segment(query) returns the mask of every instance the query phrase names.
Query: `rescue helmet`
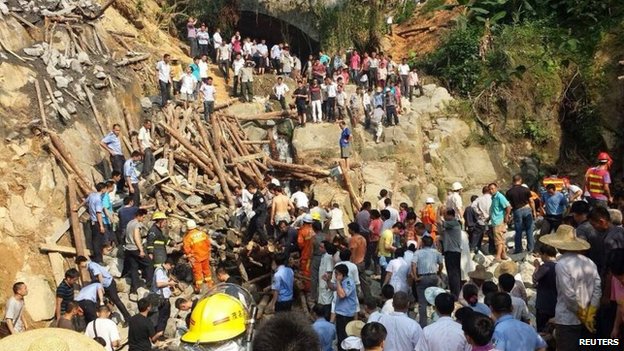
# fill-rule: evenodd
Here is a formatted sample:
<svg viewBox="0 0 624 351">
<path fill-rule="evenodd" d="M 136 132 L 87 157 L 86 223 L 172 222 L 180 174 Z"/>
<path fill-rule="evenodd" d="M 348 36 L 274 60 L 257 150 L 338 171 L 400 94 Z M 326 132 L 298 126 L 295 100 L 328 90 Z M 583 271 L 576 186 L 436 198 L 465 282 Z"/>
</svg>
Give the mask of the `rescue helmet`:
<svg viewBox="0 0 624 351">
<path fill-rule="evenodd" d="M 428 197 L 427 199 L 426 197 L 426 204 L 434 204 L 435 202 L 435 201 L 432 197 Z"/>
<path fill-rule="evenodd" d="M 164 213 L 160 211 L 156 211 L 152 216 L 152 220 L 156 220 L 167 219 L 167 215 Z"/>
<path fill-rule="evenodd" d="M 608 162 L 610 160 L 610 156 L 605 152 L 600 152 L 597 157 L 598 161 L 603 162 Z"/>
<path fill-rule="evenodd" d="M 191 314 L 189 331 L 181 337 L 182 342 L 194 344 L 218 343 L 234 339 L 242 335 L 246 331 L 249 320 L 253 317 L 255 303 L 249 292 L 243 288 L 234 284 L 225 283 L 217 285 L 206 294 L 197 304 Z"/>
<path fill-rule="evenodd" d="M 188 220 L 186 224 L 187 230 L 191 230 L 197 228 L 197 225 L 195 221 L 193 220 Z"/>
<path fill-rule="evenodd" d="M 321 214 L 319 212 L 315 212 L 311 214 L 312 219 L 318 221 L 319 221 L 323 218 L 321 218 Z"/>
</svg>

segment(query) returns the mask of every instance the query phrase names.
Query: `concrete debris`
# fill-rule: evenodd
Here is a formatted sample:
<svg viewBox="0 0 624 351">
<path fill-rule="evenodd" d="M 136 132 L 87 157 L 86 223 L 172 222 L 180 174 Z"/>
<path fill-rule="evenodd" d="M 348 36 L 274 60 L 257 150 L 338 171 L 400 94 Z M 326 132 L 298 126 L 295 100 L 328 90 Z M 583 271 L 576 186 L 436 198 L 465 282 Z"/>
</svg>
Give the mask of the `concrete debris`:
<svg viewBox="0 0 624 351">
<path fill-rule="evenodd" d="M 107 78 L 108 77 L 107 74 L 102 71 L 98 71 L 95 75 L 96 78 L 102 80 Z"/>
<path fill-rule="evenodd" d="M 75 72 L 82 74 L 83 72 L 82 66 L 79 60 L 75 59 L 71 59 L 73 60 L 70 60 L 70 68 Z"/>
<path fill-rule="evenodd" d="M 46 70 L 49 76 L 52 77 L 62 76 L 63 73 L 52 65 L 48 65 L 46 68 Z"/>
<path fill-rule="evenodd" d="M 95 65 L 94 68 L 94 72 L 103 72 L 104 70 L 104 68 L 103 67 L 99 65 Z"/>
<path fill-rule="evenodd" d="M 54 97 L 57 98 L 63 97 L 62 96 L 62 92 L 57 90 L 56 89 L 53 93 Z"/>
<path fill-rule="evenodd" d="M 65 108 L 71 114 L 76 114 L 77 112 L 77 110 L 75 104 L 72 102 L 68 102 Z"/>
<path fill-rule="evenodd" d="M 142 98 L 141 98 L 140 102 L 143 109 L 150 109 L 152 106 L 152 102 L 150 98 L 148 97 L 144 97 Z"/>
<path fill-rule="evenodd" d="M 30 56 L 39 57 L 43 55 L 45 51 L 43 47 L 40 46 L 42 45 L 36 45 L 30 48 L 24 48 L 23 50 L 25 54 Z M 1 4 L 0 7 L 1 9 Z"/>
<path fill-rule="evenodd" d="M 89 66 L 93 64 L 92 63 L 90 60 L 89 55 L 85 52 L 84 51 L 80 51 L 79 53 L 78 51 L 77 57 L 78 61 L 82 64 L 89 65 Z"/>
<path fill-rule="evenodd" d="M 8 6 L 4 3 L 0 3 L 0 11 L 3 15 L 7 15 L 9 14 L 9 10 Z"/>
<path fill-rule="evenodd" d="M 73 79 L 71 77 L 69 78 L 65 78 L 67 77 L 60 75 L 58 75 L 54 77 L 56 84 L 57 88 L 61 89 L 63 88 L 67 88 L 69 84 Z"/>
</svg>

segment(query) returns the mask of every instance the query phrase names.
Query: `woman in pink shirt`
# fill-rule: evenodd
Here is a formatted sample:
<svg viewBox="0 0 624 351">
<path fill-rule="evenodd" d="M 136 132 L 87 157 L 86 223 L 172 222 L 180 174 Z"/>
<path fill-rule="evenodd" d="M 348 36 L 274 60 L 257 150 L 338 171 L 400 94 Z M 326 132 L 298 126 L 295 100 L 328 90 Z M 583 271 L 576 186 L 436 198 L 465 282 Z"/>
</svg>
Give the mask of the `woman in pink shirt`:
<svg viewBox="0 0 624 351">
<path fill-rule="evenodd" d="M 370 211 L 370 219 L 369 230 L 370 232 L 365 261 L 365 266 L 367 270 L 371 265 L 371 263 L 378 267 L 377 247 L 380 239 L 383 222 L 379 211 L 375 209 Z"/>
</svg>

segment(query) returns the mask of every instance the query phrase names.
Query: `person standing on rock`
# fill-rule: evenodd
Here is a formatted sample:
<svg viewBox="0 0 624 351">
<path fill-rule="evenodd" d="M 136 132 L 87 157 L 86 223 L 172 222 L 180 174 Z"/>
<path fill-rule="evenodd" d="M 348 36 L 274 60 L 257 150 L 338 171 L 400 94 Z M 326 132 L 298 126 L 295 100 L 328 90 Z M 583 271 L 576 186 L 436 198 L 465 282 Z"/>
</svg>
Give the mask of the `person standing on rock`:
<svg viewBox="0 0 624 351">
<path fill-rule="evenodd" d="M 123 173 L 123 167 L 125 162 L 125 158 L 122 151 L 121 145 L 121 141 L 119 137 L 121 130 L 121 126 L 118 124 L 114 124 L 112 127 L 112 131 L 107 134 L 100 142 L 100 146 L 106 150 L 110 155 L 110 161 L 112 170 L 118 172 Z M 123 192 L 125 180 L 120 180 L 117 184 L 117 192 Z"/>
<path fill-rule="evenodd" d="M 598 164 L 594 167 L 589 168 L 586 172 L 585 177 L 585 192 L 589 193 L 588 201 L 592 207 L 600 206 L 606 208 L 608 204 L 613 201 L 610 188 L 611 180 L 609 171 L 612 161 L 611 157 L 605 152 L 601 152 L 598 156 Z"/>
<path fill-rule="evenodd" d="M 272 201 L 271 212 L 271 225 L 276 225 L 282 221 L 291 222 L 291 212 L 294 212 L 295 207 L 292 201 L 283 193 L 283 189 L 278 186 L 274 187 L 275 196 Z"/>
<path fill-rule="evenodd" d="M 408 78 L 409 90 L 409 91 L 408 95 L 410 103 L 412 101 L 414 92 L 417 89 L 419 89 L 420 95 L 418 96 L 423 96 L 424 94 L 423 88 L 418 75 L 417 70 L 414 66 L 409 74 Z"/>
<path fill-rule="evenodd" d="M 28 329 L 28 327 L 24 319 L 24 298 L 28 293 L 27 285 L 23 282 L 17 282 L 12 286 L 13 296 L 9 298 L 6 304 L 4 320 L 3 320 L 10 334 L 15 334 L 23 332 Z"/>
<path fill-rule="evenodd" d="M 553 184 L 548 184 L 546 187 L 546 192 L 542 197 L 543 210 L 545 214 L 540 231 L 540 235 L 550 234 L 551 232 L 556 231 L 559 225 L 561 225 L 568 204 L 567 197 L 560 192 L 556 190 L 556 186 Z"/>
<path fill-rule="evenodd" d="M 410 87 L 409 82 L 410 67 L 409 66 L 406 58 L 403 58 L 401 63 L 398 67 L 398 71 L 401 85 L 401 93 L 403 96 L 410 97 L 409 91 Z"/>
<path fill-rule="evenodd" d="M 283 78 L 281 76 L 277 78 L 277 81 L 272 90 L 277 100 L 278 100 L 283 111 L 287 111 L 287 106 L 285 96 L 288 91 L 289 93 L 289 89 L 287 85 L 283 82 Z"/>
<path fill-rule="evenodd" d="M 158 309 L 158 315 L 156 327 L 156 332 L 164 332 L 171 313 L 171 307 L 169 299 L 171 298 L 172 294 L 171 289 L 176 286 L 176 281 L 170 278 L 169 275 L 175 264 L 172 258 L 167 258 L 164 263 L 161 264 L 156 267 L 151 288 L 152 292 L 158 295 L 160 302 Z"/>
<path fill-rule="evenodd" d="M 483 251 L 481 246 L 484 234 L 488 234 L 488 253 L 495 253 L 495 247 L 491 233 L 491 231 L 488 225 L 490 213 L 491 199 L 490 191 L 488 186 L 484 186 L 482 189 L 482 195 L 477 198 L 471 205 L 475 211 L 477 219 L 471 240 L 470 247 L 474 248 L 474 252 Z"/>
<path fill-rule="evenodd" d="M 155 266 L 163 264 L 167 258 L 167 248 L 172 240 L 163 232 L 167 225 L 167 217 L 165 213 L 158 211 L 152 215 L 153 226 L 149 230 L 147 234 L 146 248 L 149 257 Z"/>
<path fill-rule="evenodd" d="M 105 227 L 103 210 L 102 197 L 107 188 L 106 183 L 98 183 L 96 186 L 96 191 L 89 194 L 85 201 L 90 220 L 92 259 L 97 262 L 102 262 L 102 248 L 107 239 L 106 237 L 107 232 Z M 73 208 L 74 212 L 77 212 L 77 208 Z"/>
<path fill-rule="evenodd" d="M 164 108 L 171 99 L 171 92 L 172 82 L 170 60 L 171 59 L 169 54 L 164 54 L 163 59 L 156 64 L 156 68 L 158 75 L 159 86 L 161 97 L 161 107 Z"/>
<path fill-rule="evenodd" d="M 187 39 L 189 43 L 190 49 L 190 56 L 193 57 L 197 56 L 199 54 L 197 36 L 197 30 L 195 26 L 197 22 L 197 19 L 193 17 L 189 17 L 186 28 L 187 28 Z"/>
<path fill-rule="evenodd" d="M 242 97 L 244 102 L 253 102 L 253 81 L 254 67 L 255 63 L 251 60 L 245 61 L 245 66 L 241 69 L 239 73 L 239 77 L 241 82 L 241 91 Z"/>
<path fill-rule="evenodd" d="M 208 55 L 209 53 L 210 36 L 206 26 L 203 22 L 199 30 L 196 34 L 198 46 L 199 48 L 199 54 L 202 55 Z"/>
<path fill-rule="evenodd" d="M 332 81 L 331 77 L 325 77 L 324 84 L 321 84 L 321 87 L 325 94 L 326 98 L 325 109 L 325 113 L 327 117 L 327 122 L 335 122 L 336 97 L 338 92 L 338 87 L 336 83 Z"/>
<path fill-rule="evenodd" d="M 522 238 L 523 232 L 526 232 L 527 240 L 527 251 L 531 253 L 534 249 L 533 224 L 533 219 L 536 214 L 533 201 L 531 201 L 531 194 L 530 190 L 522 185 L 523 180 L 521 175 L 518 174 L 513 177 L 513 187 L 507 191 L 506 196 L 512 206 L 512 210 L 515 230 L 515 235 L 514 239 L 515 247 L 514 255 L 523 252 L 522 243 Z"/>
<path fill-rule="evenodd" d="M 213 84 L 213 77 L 208 77 L 202 81 L 199 91 L 202 97 L 204 110 L 204 120 L 209 123 L 212 115 L 214 111 L 215 99 L 216 90 Z"/>
<path fill-rule="evenodd" d="M 507 224 L 510 220 L 512 206 L 511 205 L 504 195 L 498 191 L 497 183 L 492 183 L 488 185 L 491 196 L 490 216 L 490 224 L 492 225 L 494 233 L 494 241 L 496 249 L 495 261 L 507 260 L 508 259 L 506 251 L 506 240 L 505 236 L 507 231 Z"/>
<path fill-rule="evenodd" d="M 430 233 L 432 238 L 435 242 L 437 235 L 437 215 L 433 205 L 435 204 L 435 200 L 431 197 L 428 197 L 425 202 L 425 207 L 421 209 L 420 214 L 420 218 L 425 227 L 425 230 Z"/>
<path fill-rule="evenodd" d="M 311 101 L 311 105 L 312 123 L 321 123 L 322 119 L 322 90 L 319 84 L 317 79 L 313 79 L 310 85 L 309 90 L 309 100 Z"/>
<path fill-rule="evenodd" d="M 133 197 L 134 203 L 136 206 L 140 206 L 140 198 L 141 200 L 139 185 L 139 176 L 140 174 L 137 168 L 137 166 L 141 159 L 141 151 L 136 150 L 131 153 L 131 158 L 127 160 L 124 164 L 123 174 L 131 196 Z"/>
<path fill-rule="evenodd" d="M 240 74 L 242 69 L 245 65 L 245 60 L 242 58 L 240 53 L 236 53 L 238 54 L 235 54 L 235 58 L 232 62 L 232 67 L 234 76 L 233 79 L 233 89 L 231 95 L 235 97 L 239 96 L 239 88 L 241 80 L 240 79 Z"/>
<path fill-rule="evenodd" d="M 129 222 L 126 229 L 124 252 L 124 271 L 129 272 L 131 280 L 130 292 L 130 296 L 135 295 L 135 300 L 139 283 L 139 269 L 140 269 L 146 282 L 151 282 L 153 271 L 153 265 L 146 253 L 143 247 L 142 238 L 142 232 L 144 228 L 142 223 L 148 211 L 140 207 L 136 212 L 134 219 Z"/>
<path fill-rule="evenodd" d="M 461 240 L 462 232 L 460 222 L 457 220 L 455 211 L 452 209 L 447 209 L 444 215 L 442 238 L 444 253 L 444 262 L 447 272 L 449 289 L 456 299 L 458 299 L 460 295 L 461 285 L 461 254 L 462 250 L 461 245 Z"/>
<path fill-rule="evenodd" d="M 198 82 L 197 78 L 193 75 L 191 66 L 190 65 L 186 67 L 184 74 L 180 77 L 180 98 L 184 103 L 184 108 L 187 109 L 189 105 L 189 101 L 194 106 L 196 86 Z"/>
<path fill-rule="evenodd" d="M 146 180 L 152 173 L 155 161 L 155 158 L 153 154 L 153 145 L 151 136 L 152 124 L 151 120 L 146 119 L 143 124 L 139 131 L 138 138 L 140 147 L 143 154 L 143 167 L 141 175 Z"/>
<path fill-rule="evenodd" d="M 451 191 L 447 197 L 445 206 L 447 210 L 449 209 L 453 209 L 456 215 L 456 219 L 461 223 L 463 220 L 463 203 L 461 195 L 463 188 L 462 184 L 459 182 L 454 182 L 451 187 Z"/>
<path fill-rule="evenodd" d="M 399 121 L 397 111 L 397 100 L 396 96 L 392 90 L 393 89 L 385 89 L 385 96 L 386 118 L 386 125 L 392 126 L 399 125 Z"/>
<path fill-rule="evenodd" d="M 439 285 L 439 276 L 443 268 L 443 257 L 440 253 L 434 246 L 434 239 L 429 235 L 422 236 L 422 243 L 423 247 L 415 252 L 411 264 L 411 274 L 416 286 L 419 308 L 418 307 L 419 324 L 424 328 L 427 324 L 427 301 L 425 297 L 425 290 L 430 287 Z"/>
<path fill-rule="evenodd" d="M 215 33 L 213 33 L 213 37 L 212 38 L 214 50 L 214 54 L 213 59 L 214 57 L 214 62 L 219 62 L 219 49 L 224 45 L 222 37 L 220 33 L 220 29 L 216 27 Z M 226 79 L 226 83 L 227 85 L 227 81 Z M 229 55 L 228 58 L 229 60 Z"/>
<path fill-rule="evenodd" d="M 352 135 L 349 128 L 347 126 L 346 122 L 343 120 L 338 123 L 342 131 L 339 142 L 340 150 L 340 156 L 343 160 L 344 164 L 344 172 L 348 172 L 350 168 L 349 163 L 349 158 L 351 155 L 351 143 Z"/>
<path fill-rule="evenodd" d="M 307 107 L 308 96 L 309 96 L 308 90 L 303 80 L 299 80 L 297 89 L 294 91 L 293 96 L 295 99 L 295 104 L 297 109 L 297 113 L 299 121 L 299 126 L 304 127 L 307 119 L 306 115 Z"/>
<path fill-rule="evenodd" d="M 311 279 L 311 262 L 313 254 L 314 238 L 315 234 L 312 227 L 313 219 L 310 214 L 306 214 L 303 218 L 303 225 L 298 229 L 297 242 L 301 253 L 300 260 L 300 271 L 302 275 L 308 279 L 304 279 L 304 290 L 308 295 L 311 290 L 310 277 Z"/>
<path fill-rule="evenodd" d="M 68 308 L 68 304 L 74 300 L 74 285 L 78 282 L 80 275 L 77 269 L 71 268 L 66 271 L 63 281 L 59 284 L 56 290 L 55 313 L 55 319 L 58 321 L 67 310 Z"/>
<path fill-rule="evenodd" d="M 104 267 L 95 262 L 89 260 L 83 256 L 78 256 L 75 261 L 76 265 L 82 269 L 87 269 L 93 282 L 97 281 L 101 283 L 104 289 L 105 293 L 115 305 L 123 316 L 126 323 L 131 317 L 126 307 L 121 300 L 118 294 L 116 283 L 109 271 Z"/>
<path fill-rule="evenodd" d="M 183 250 L 192 267 L 194 286 L 194 293 L 199 294 L 202 286 L 205 282 L 209 289 L 213 284 L 210 266 L 211 245 L 210 238 L 205 232 L 197 228 L 197 223 L 193 220 L 188 220 L 186 224 L 187 230 L 183 240 Z"/>
</svg>

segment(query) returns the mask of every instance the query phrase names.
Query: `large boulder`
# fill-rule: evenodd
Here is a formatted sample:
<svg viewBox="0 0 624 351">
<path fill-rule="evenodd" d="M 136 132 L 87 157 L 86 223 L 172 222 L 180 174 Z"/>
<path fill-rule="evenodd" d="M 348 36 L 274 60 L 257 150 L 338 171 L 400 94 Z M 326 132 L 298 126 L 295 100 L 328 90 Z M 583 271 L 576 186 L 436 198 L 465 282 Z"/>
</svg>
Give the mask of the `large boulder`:
<svg viewBox="0 0 624 351">
<path fill-rule="evenodd" d="M 313 124 L 309 123 L 303 128 L 296 128 L 293 135 L 292 143 L 295 155 L 295 159 L 300 163 L 304 163 L 310 165 L 329 167 L 333 166 L 340 157 L 340 152 L 339 141 L 341 133 L 341 129 L 337 125 L 328 123 Z"/>
<path fill-rule="evenodd" d="M 55 309 L 55 294 L 52 288 L 55 282 L 50 282 L 45 276 L 24 272 L 19 272 L 16 277 L 17 281 L 24 282 L 28 288 L 28 294 L 25 298 L 25 308 L 29 315 L 35 322 L 49 320 L 54 317 Z"/>
</svg>

